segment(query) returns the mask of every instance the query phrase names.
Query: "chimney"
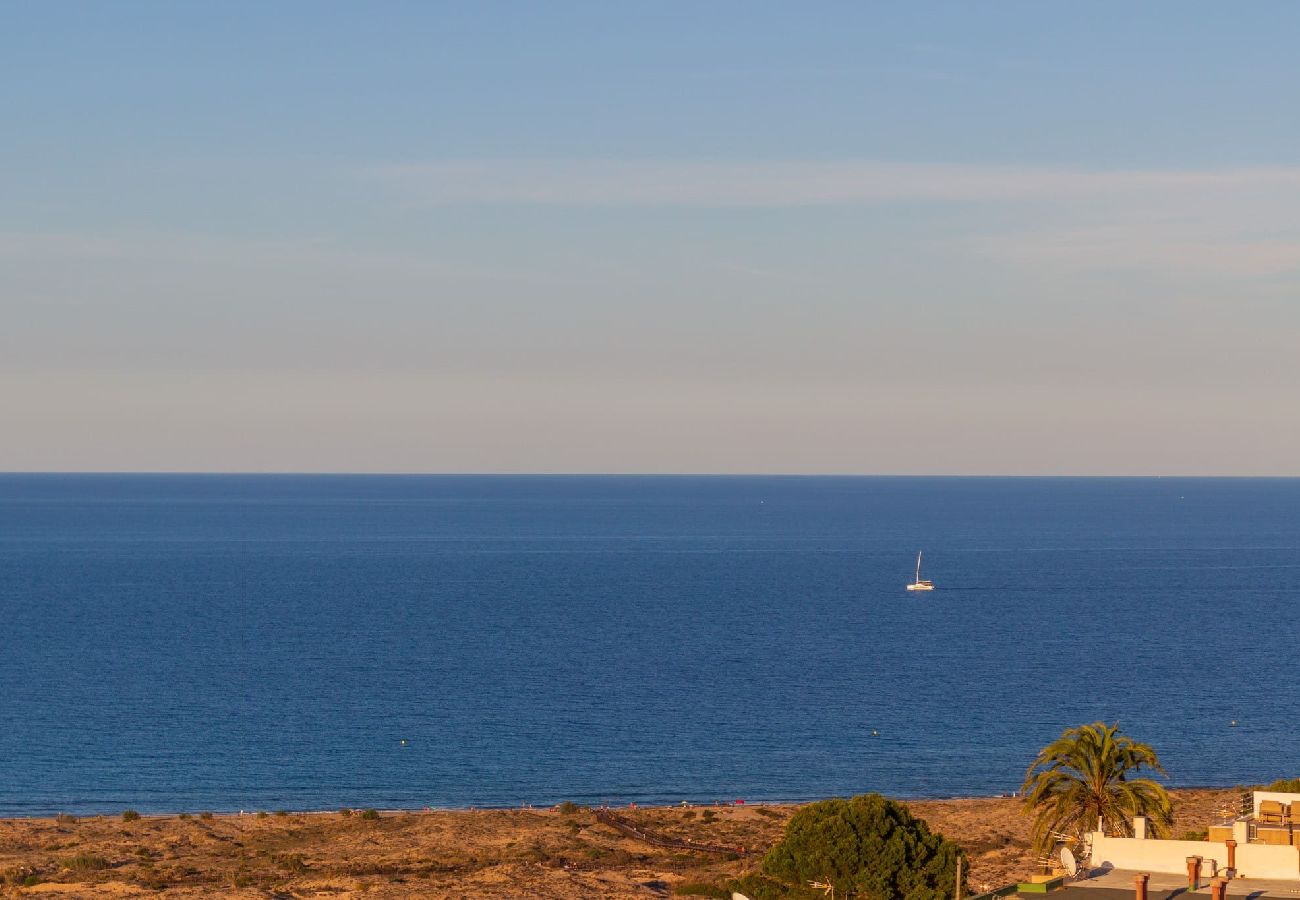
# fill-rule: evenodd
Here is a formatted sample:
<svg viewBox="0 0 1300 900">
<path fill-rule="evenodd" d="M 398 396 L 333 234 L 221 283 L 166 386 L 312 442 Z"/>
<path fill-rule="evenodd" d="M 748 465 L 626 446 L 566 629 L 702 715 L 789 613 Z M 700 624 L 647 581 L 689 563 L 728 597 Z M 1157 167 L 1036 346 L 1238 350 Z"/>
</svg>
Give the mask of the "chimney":
<svg viewBox="0 0 1300 900">
<path fill-rule="evenodd" d="M 1133 820 L 1133 825 L 1134 837 L 1137 839 L 1147 839 L 1147 818 L 1144 816 L 1135 816 Z"/>
<path fill-rule="evenodd" d="M 1141 873 L 1134 876 L 1135 890 L 1135 900 L 1148 900 L 1148 881 L 1150 877 L 1148 873 Z"/>
</svg>

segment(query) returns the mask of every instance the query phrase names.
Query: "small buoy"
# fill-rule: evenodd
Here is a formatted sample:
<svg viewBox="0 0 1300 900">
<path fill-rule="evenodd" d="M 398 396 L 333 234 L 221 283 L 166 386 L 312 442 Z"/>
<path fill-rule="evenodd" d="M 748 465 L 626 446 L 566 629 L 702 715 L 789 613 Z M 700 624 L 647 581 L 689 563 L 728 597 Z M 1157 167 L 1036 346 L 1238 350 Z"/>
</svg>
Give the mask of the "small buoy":
<svg viewBox="0 0 1300 900">
<path fill-rule="evenodd" d="M 400 740 L 400 745 L 404 746 L 407 745 L 407 741 L 405 739 L 401 739 L 403 740 Z"/>
<path fill-rule="evenodd" d="M 1234 727 L 1238 725 L 1237 720 L 1233 719 L 1235 720 L 1231 720 L 1230 725 Z"/>
<path fill-rule="evenodd" d="M 872 736 L 878 736 L 878 731 L 873 729 L 872 732 Z"/>
</svg>

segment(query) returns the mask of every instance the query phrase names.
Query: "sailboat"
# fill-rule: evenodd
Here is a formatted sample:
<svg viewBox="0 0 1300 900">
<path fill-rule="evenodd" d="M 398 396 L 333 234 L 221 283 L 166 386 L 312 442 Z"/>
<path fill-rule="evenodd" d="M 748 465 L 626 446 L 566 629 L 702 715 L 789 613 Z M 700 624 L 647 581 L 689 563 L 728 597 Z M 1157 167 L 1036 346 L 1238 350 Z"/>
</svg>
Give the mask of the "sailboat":
<svg viewBox="0 0 1300 900">
<path fill-rule="evenodd" d="M 906 588 L 909 591 L 930 591 L 934 590 L 934 583 L 930 580 L 921 580 L 920 573 L 922 553 L 918 552 L 916 571 L 916 576 L 914 582 L 907 585 Z"/>
</svg>

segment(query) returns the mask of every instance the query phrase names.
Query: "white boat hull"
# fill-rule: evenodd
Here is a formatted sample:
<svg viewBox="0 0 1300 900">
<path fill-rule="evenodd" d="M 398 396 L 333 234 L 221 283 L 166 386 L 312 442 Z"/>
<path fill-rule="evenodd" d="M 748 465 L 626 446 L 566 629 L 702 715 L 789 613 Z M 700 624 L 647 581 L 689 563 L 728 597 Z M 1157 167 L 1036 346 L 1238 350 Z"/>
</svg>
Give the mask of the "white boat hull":
<svg viewBox="0 0 1300 900">
<path fill-rule="evenodd" d="M 927 580 L 920 579 L 922 553 L 918 551 L 914 582 L 907 585 L 906 587 L 908 591 L 930 591 L 934 589 L 933 581 Z"/>
</svg>

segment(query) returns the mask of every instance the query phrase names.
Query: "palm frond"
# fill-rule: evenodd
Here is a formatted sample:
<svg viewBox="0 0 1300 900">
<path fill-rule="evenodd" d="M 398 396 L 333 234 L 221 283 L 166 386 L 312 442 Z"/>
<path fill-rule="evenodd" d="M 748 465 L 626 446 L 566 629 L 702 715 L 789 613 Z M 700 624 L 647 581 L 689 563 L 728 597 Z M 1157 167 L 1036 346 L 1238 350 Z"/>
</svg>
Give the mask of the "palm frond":
<svg viewBox="0 0 1300 900">
<path fill-rule="evenodd" d="M 1058 834 L 1068 834 L 1080 839 L 1098 825 L 1108 834 L 1131 835 L 1133 816 L 1147 816 L 1156 837 L 1166 835 L 1172 823 L 1172 807 L 1166 790 L 1154 780 L 1142 776 L 1144 770 L 1166 775 L 1154 749 L 1121 733 L 1118 724 L 1094 723 L 1064 730 L 1060 737 L 1042 749 L 1026 772 L 1022 787 L 1024 808 L 1034 816 L 1031 834 L 1036 852 L 1049 852 Z"/>
</svg>

